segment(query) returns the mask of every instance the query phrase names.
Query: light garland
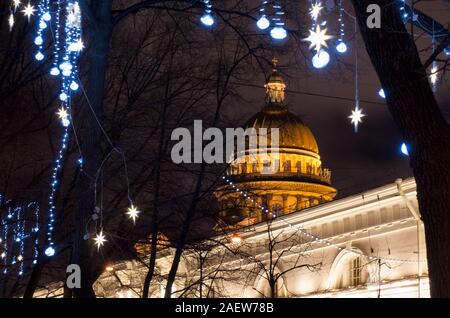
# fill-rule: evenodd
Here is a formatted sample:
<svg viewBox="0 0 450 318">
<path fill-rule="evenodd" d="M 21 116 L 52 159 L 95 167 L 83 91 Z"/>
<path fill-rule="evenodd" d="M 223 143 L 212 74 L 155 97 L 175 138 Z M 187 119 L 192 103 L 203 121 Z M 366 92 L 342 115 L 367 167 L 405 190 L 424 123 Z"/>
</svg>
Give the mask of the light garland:
<svg viewBox="0 0 450 318">
<path fill-rule="evenodd" d="M 214 25 L 215 21 L 214 22 L 214 18 L 212 15 L 212 5 L 210 0 L 203 0 L 205 8 L 204 10 L 204 14 L 201 16 L 200 20 L 205 26 L 210 27 Z"/>
<path fill-rule="evenodd" d="M 336 47 L 336 51 L 341 54 L 346 52 L 348 48 L 347 47 L 346 43 L 344 41 L 344 14 L 343 16 L 344 10 L 342 0 L 339 0 L 339 16 L 338 20 L 339 24 L 339 34 L 338 43 Z"/>
<path fill-rule="evenodd" d="M 310 233 L 297 224 L 293 224 L 283 218 L 280 218 L 280 221 L 287 225 L 290 228 L 295 228 L 303 235 L 311 240 L 311 242 L 320 243 L 333 248 L 339 251 L 345 251 L 359 255 L 373 261 L 377 260 L 382 261 L 388 261 L 406 263 L 410 263 L 425 262 L 425 260 L 412 260 L 389 258 L 384 258 L 371 255 L 367 255 L 361 252 L 357 251 L 344 247 L 340 247 L 340 246 L 318 236 Z M 262 212 L 271 217 L 276 219 L 277 214 L 273 212 L 270 212 L 268 208 L 261 205 L 257 203 L 256 196 L 253 200 L 253 195 L 246 192 L 236 186 L 230 179 L 223 175 L 222 179 L 230 185 L 235 191 L 245 198 L 251 202 L 256 204 L 260 208 Z M 238 241 L 235 239 L 236 235 L 235 233 L 231 238 L 231 241 L 234 243 Z M 239 237 L 239 242 L 243 239 Z"/>
<path fill-rule="evenodd" d="M 0 194 L 0 207 L 4 206 L 8 206 L 7 213 L 1 222 L 0 239 L 0 258 L 3 269 L 1 273 L 8 274 L 16 269 L 16 274 L 21 277 L 25 272 L 26 268 L 33 266 L 37 263 L 39 240 L 39 206 L 36 202 L 32 202 L 25 205 L 12 206 L 12 200 L 4 200 Z M 25 258 L 26 254 L 31 257 Z"/>
<path fill-rule="evenodd" d="M 355 22 L 355 76 L 355 107 L 353 111 L 352 109 L 351 115 L 347 117 L 351 120 L 351 124 L 353 124 L 355 133 L 359 132 L 358 131 L 358 125 L 363 122 L 362 118 L 366 116 L 360 107 L 359 90 L 359 76 L 358 71 L 359 73 L 358 64 L 358 43 L 357 41 L 358 37 L 356 21 Z"/>
<path fill-rule="evenodd" d="M 259 8 L 260 13 L 260 17 L 257 22 L 256 24 L 259 29 L 263 30 L 267 29 L 270 25 L 270 22 L 266 15 L 266 7 L 268 2 L 267 0 L 263 0 L 261 6 L 260 10 Z"/>
<path fill-rule="evenodd" d="M 320 14 L 323 8 L 321 0 L 310 0 L 310 5 L 309 14 L 311 18 L 311 27 L 309 31 L 310 35 L 302 40 L 310 42 L 309 48 L 315 50 L 316 52 L 312 59 L 312 64 L 314 68 L 320 69 L 324 67 L 329 64 L 330 58 L 330 54 L 322 48 L 328 46 L 326 41 L 334 37 L 327 34 L 327 28 L 321 29 L 321 26 L 325 26 L 328 21 L 324 21 L 319 24 L 318 22 Z"/>
<path fill-rule="evenodd" d="M 285 28 L 285 26 L 284 17 L 285 13 L 283 9 L 279 0 L 275 0 L 273 5 L 272 7 L 274 12 L 274 16 L 271 19 L 272 23 L 271 21 L 272 28 L 270 32 L 270 35 L 273 39 L 278 40 L 282 40 L 286 38 L 287 36 L 287 32 Z"/>
</svg>

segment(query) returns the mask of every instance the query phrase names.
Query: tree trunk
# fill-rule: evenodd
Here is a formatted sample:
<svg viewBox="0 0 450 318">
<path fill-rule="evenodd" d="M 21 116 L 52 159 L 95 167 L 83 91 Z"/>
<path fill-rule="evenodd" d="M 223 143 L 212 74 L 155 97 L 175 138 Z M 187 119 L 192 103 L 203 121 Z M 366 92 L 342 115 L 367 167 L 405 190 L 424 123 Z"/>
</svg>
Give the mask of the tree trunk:
<svg viewBox="0 0 450 318">
<path fill-rule="evenodd" d="M 432 297 L 450 297 L 450 166 L 448 162 L 450 158 L 450 128 L 441 113 L 428 81 L 428 77 L 421 61 L 413 39 L 408 33 L 401 18 L 398 4 L 394 5 L 391 0 L 352 0 L 361 33 L 367 50 L 385 92 L 388 108 L 405 141 L 410 145 L 410 163 L 416 180 L 419 206 L 424 223 L 427 247 L 427 255 L 431 294 Z M 381 9 L 381 29 L 368 29 L 366 22 L 368 15 L 366 11 L 367 6 L 373 3 L 380 5 Z"/>
<path fill-rule="evenodd" d="M 107 57 L 112 26 L 111 21 L 111 0 L 92 1 L 91 8 L 94 21 L 89 21 L 91 31 L 90 35 L 89 72 L 87 91 L 87 99 L 82 114 L 83 125 L 79 135 L 81 142 L 81 147 L 84 158 L 84 173 L 80 174 L 76 190 L 77 195 L 76 200 L 75 230 L 73 241 L 72 263 L 81 266 L 81 289 L 74 289 L 74 298 L 92 298 L 96 296 L 92 287 L 93 281 L 92 256 L 89 241 L 83 238 L 86 233 L 86 225 L 92 214 L 95 206 L 94 197 L 94 185 L 90 177 L 96 175 L 102 159 L 101 142 L 102 138 L 100 126 L 92 112 L 93 110 L 101 124 L 103 117 L 103 104 L 107 62 Z"/>
<path fill-rule="evenodd" d="M 35 267 L 33 269 L 29 280 L 24 293 L 23 298 L 33 298 L 34 293 L 36 289 L 40 279 L 42 271 L 46 265 L 47 263 L 45 260 L 39 259 L 39 261 Z"/>
</svg>

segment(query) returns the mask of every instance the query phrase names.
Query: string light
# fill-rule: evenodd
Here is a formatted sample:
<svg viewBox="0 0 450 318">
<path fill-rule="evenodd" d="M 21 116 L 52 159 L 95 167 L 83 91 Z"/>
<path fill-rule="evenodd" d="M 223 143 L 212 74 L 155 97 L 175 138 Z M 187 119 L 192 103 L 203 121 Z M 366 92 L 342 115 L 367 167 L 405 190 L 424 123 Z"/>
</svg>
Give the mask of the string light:
<svg viewBox="0 0 450 318">
<path fill-rule="evenodd" d="M 271 20 L 272 20 L 271 25 L 272 23 L 273 27 L 270 32 L 271 37 L 276 40 L 282 40 L 286 38 L 287 36 L 287 32 L 285 28 L 284 17 L 285 13 L 283 10 L 279 0 L 278 1 L 274 1 L 274 3 L 272 7 L 274 12 L 274 15 Z"/>
<path fill-rule="evenodd" d="M 283 218 L 278 219 L 290 228 L 296 228 L 301 234 L 310 239 L 312 242 L 321 243 L 332 248 L 334 248 L 339 251 L 345 251 L 359 255 L 365 257 L 370 260 L 391 261 L 391 262 L 410 263 L 425 262 L 425 260 L 409 260 L 405 259 L 385 258 L 369 255 L 354 250 L 350 248 L 342 247 L 318 236 L 310 233 L 304 229 L 298 224 L 293 224 Z M 246 196 L 245 198 L 253 203 L 255 203 L 257 207 L 261 209 L 261 211 L 270 217 L 274 218 L 277 214 L 274 212 L 270 212 L 268 208 L 263 206 L 258 203 L 257 204 L 256 195 L 254 200 L 252 197 L 254 195 L 241 190 L 237 191 L 234 183 L 228 178 L 224 175 L 222 179 L 235 189 L 236 192 L 242 196 L 245 194 Z M 236 243 L 238 242 L 233 242 L 233 238 L 238 237 L 235 233 L 231 238 L 232 243 Z M 239 236 L 239 243 L 243 239 Z"/>
<path fill-rule="evenodd" d="M 1 220 L 0 243 L 1 252 L 0 257 L 3 267 L 3 274 L 11 273 L 15 271 L 18 276 L 22 276 L 27 268 L 36 264 L 37 262 L 39 239 L 38 230 L 39 232 L 39 205 L 35 202 L 31 202 L 25 205 L 19 205 L 13 206 L 11 200 L 4 201 L 0 193 L 0 206 L 9 205 L 6 216 Z M 30 253 L 30 259 L 25 258 L 26 253 Z"/>
<path fill-rule="evenodd" d="M 385 99 L 386 97 L 385 92 L 383 88 L 382 88 L 378 91 L 378 94 L 381 98 Z"/>
<path fill-rule="evenodd" d="M 408 19 L 408 13 L 407 13 L 405 8 L 406 6 L 406 0 L 400 0 L 400 11 L 403 21 L 406 23 Z"/>
<path fill-rule="evenodd" d="M 311 4 L 311 7 L 309 13 L 311 17 L 314 21 L 318 21 L 317 20 L 322 9 L 323 9 L 321 1 L 318 1 L 313 4 Z"/>
<path fill-rule="evenodd" d="M 319 69 L 324 67 L 329 63 L 330 59 L 330 57 L 327 51 L 323 50 L 321 50 L 313 56 L 312 61 L 314 67 Z"/>
<path fill-rule="evenodd" d="M 341 53 L 341 54 L 346 52 L 347 50 L 347 46 L 345 42 L 344 41 L 344 19 L 343 15 L 344 9 L 342 4 L 342 0 L 340 0 L 339 3 L 339 16 L 338 20 L 339 24 L 339 36 L 338 43 L 336 47 L 337 52 Z"/>
<path fill-rule="evenodd" d="M 270 22 L 265 13 L 266 7 L 266 6 L 268 2 L 267 0 L 263 0 L 261 5 L 260 12 L 260 17 L 256 23 L 258 28 L 262 30 L 263 30 L 267 29 L 270 25 Z"/>
<path fill-rule="evenodd" d="M 212 5 L 210 1 L 211 0 L 204 0 L 204 4 L 205 8 L 204 13 L 200 19 L 201 22 L 206 26 L 211 27 L 213 24 L 214 26 L 214 18 L 212 15 Z"/>
<path fill-rule="evenodd" d="M 400 146 L 401 153 L 405 155 L 405 156 L 409 156 L 409 152 L 408 147 L 406 144 L 407 143 L 402 143 L 401 148 Z"/>
</svg>

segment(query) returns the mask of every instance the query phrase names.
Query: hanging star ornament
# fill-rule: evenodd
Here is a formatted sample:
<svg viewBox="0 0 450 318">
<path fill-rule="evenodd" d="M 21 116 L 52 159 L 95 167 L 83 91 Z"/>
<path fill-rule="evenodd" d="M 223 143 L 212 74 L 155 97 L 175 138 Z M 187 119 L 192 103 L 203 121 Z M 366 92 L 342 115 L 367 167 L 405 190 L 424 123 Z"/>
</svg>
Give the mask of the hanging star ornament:
<svg viewBox="0 0 450 318">
<path fill-rule="evenodd" d="M 37 10 L 29 3 L 28 4 L 24 9 L 25 10 L 22 10 L 23 13 L 28 19 L 29 22 L 31 16 L 35 14 L 33 13 Z"/>
<path fill-rule="evenodd" d="M 18 10 L 16 9 L 21 5 L 21 1 L 19 0 L 13 0 L 13 1 L 14 10 Z"/>
<path fill-rule="evenodd" d="M 97 249 L 101 249 L 99 248 L 104 245 L 104 244 L 107 240 L 106 241 L 104 234 L 103 236 L 103 231 L 101 230 L 96 236 L 94 239 L 95 243 L 93 244 L 97 245 Z"/>
<path fill-rule="evenodd" d="M 132 222 L 135 222 L 137 217 L 140 212 L 132 203 L 131 206 L 132 207 L 129 207 L 126 214 L 134 221 Z"/>
<path fill-rule="evenodd" d="M 309 13 L 311 17 L 313 20 L 317 20 L 320 13 L 323 8 L 321 4 L 321 2 L 316 2 L 314 5 L 313 3 Z"/>
<path fill-rule="evenodd" d="M 8 22 L 10 28 L 10 32 L 11 31 L 13 27 L 15 22 L 14 19 L 14 15 L 11 13 L 9 17 Z"/>
<path fill-rule="evenodd" d="M 351 119 L 351 122 L 354 126 L 355 132 L 357 132 L 359 123 L 362 123 L 362 118 L 366 116 L 367 115 L 363 114 L 362 109 L 360 109 L 358 105 L 357 105 L 353 111 L 352 109 L 352 114 L 347 118 Z"/>
<path fill-rule="evenodd" d="M 307 38 L 306 38 L 302 40 L 311 42 L 309 48 L 315 48 L 316 52 L 319 52 L 322 46 L 328 47 L 326 41 L 332 38 L 333 38 L 333 36 L 326 34 L 327 30 L 326 28 L 321 30 L 320 25 L 317 25 L 315 30 L 309 30 L 310 34 Z"/>
</svg>

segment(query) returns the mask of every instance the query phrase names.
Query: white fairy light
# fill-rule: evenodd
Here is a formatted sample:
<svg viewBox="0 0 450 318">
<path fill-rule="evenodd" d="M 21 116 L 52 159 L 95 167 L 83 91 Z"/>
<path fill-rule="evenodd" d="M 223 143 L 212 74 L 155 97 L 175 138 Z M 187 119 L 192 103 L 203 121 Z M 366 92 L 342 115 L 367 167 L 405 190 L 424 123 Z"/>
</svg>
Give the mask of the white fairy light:
<svg viewBox="0 0 450 318">
<path fill-rule="evenodd" d="M 26 16 L 28 19 L 29 22 L 31 16 L 35 14 L 33 13 L 37 10 L 29 3 L 28 4 L 22 11 L 25 17 Z"/>
<path fill-rule="evenodd" d="M 329 53 L 322 49 L 323 50 L 321 50 L 313 56 L 312 61 L 314 67 L 318 69 L 325 67 L 329 63 L 330 59 Z"/>
<path fill-rule="evenodd" d="M 21 5 L 21 1 L 19 0 L 13 0 L 13 1 L 14 10 L 18 10 L 16 9 Z"/>
<path fill-rule="evenodd" d="M 101 249 L 99 248 L 104 245 L 105 242 L 107 242 L 103 233 L 103 230 L 101 230 L 96 236 L 94 239 L 95 243 L 94 243 L 97 247 L 97 249 Z"/>
<path fill-rule="evenodd" d="M 359 131 L 358 130 L 358 125 L 363 122 L 361 119 L 367 115 L 363 114 L 362 109 L 359 108 L 358 105 L 356 105 L 354 110 L 352 110 L 352 112 L 350 116 L 347 117 L 352 120 L 351 121 L 351 122 L 354 126 L 355 132 Z"/>
<path fill-rule="evenodd" d="M 82 40 L 80 39 L 75 42 L 69 44 L 68 49 L 70 51 L 75 52 L 79 52 L 83 50 L 84 48 L 84 44 Z"/>
<path fill-rule="evenodd" d="M 10 28 L 10 32 L 11 31 L 14 25 L 15 21 L 13 13 L 11 13 L 8 19 L 8 23 Z"/>
<path fill-rule="evenodd" d="M 210 0 L 203 0 L 205 8 L 204 13 L 201 17 L 200 20 L 205 26 L 210 27 L 214 25 L 215 21 L 214 22 L 214 18 L 212 15 L 212 6 L 210 2 Z"/>
<path fill-rule="evenodd" d="M 312 5 L 309 13 L 311 17 L 313 20 L 317 20 L 322 9 L 323 9 L 322 5 L 320 1 L 317 2 L 313 4 Z"/>
<path fill-rule="evenodd" d="M 135 222 L 137 217 L 140 212 L 132 203 L 131 205 L 128 209 L 126 213 L 133 221 L 134 222 Z"/>
</svg>

